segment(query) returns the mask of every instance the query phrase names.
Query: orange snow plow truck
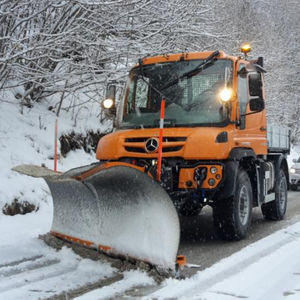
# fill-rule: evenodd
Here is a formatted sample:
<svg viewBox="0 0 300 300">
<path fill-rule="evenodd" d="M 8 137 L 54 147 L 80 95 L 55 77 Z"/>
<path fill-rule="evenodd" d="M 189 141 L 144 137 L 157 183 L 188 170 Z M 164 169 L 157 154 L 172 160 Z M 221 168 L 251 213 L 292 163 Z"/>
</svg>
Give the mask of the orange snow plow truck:
<svg viewBox="0 0 300 300">
<path fill-rule="evenodd" d="M 265 103 L 263 58 L 248 61 L 246 53 L 251 49 L 244 47 L 245 58 L 230 56 L 221 51 L 174 54 L 143 58 L 130 72 L 123 97 L 119 104 L 115 106 L 114 85 L 108 88 L 108 98 L 102 102 L 103 109 L 115 118 L 115 131 L 102 138 L 98 144 L 96 156 L 99 162 L 88 166 L 79 167 L 62 174 L 40 167 L 24 165 L 14 168 L 19 172 L 45 179 L 51 191 L 54 203 L 54 213 L 51 233 L 60 238 L 109 252 L 131 257 L 167 268 L 174 268 L 179 244 L 180 229 L 178 215 L 190 216 L 198 214 L 205 205 L 212 206 L 215 231 L 220 237 L 227 240 L 237 240 L 245 238 L 250 226 L 253 207 L 260 207 L 266 219 L 280 220 L 284 217 L 287 205 L 288 174 L 287 155 L 290 151 L 289 130 L 282 127 L 267 125 Z"/>
</svg>

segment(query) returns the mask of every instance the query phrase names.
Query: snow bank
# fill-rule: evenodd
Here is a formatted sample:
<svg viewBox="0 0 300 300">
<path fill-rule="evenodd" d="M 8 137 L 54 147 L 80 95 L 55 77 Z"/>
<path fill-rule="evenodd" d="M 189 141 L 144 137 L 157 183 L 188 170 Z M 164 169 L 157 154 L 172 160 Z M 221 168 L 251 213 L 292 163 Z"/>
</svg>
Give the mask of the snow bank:
<svg viewBox="0 0 300 300">
<path fill-rule="evenodd" d="M 38 234 L 43 234 L 49 231 L 52 219 L 52 205 L 43 203 L 40 208 L 39 212 L 11 217 L 0 215 L 0 299 L 36 299 L 47 298 L 88 284 L 93 283 L 113 275 L 114 270 L 110 265 L 81 258 L 75 254 L 70 248 L 64 248 L 58 252 L 48 246 L 42 241 L 37 238 Z"/>
<path fill-rule="evenodd" d="M 49 200 L 49 191 L 47 186 L 42 179 L 35 179 L 12 172 L 11 168 L 20 164 L 34 164 L 39 165 L 43 164 L 48 168 L 53 169 L 54 137 L 54 127 L 56 116 L 53 111 L 48 110 L 48 106 L 56 104 L 54 96 L 51 100 L 45 100 L 41 103 L 36 103 L 33 108 L 24 108 L 24 115 L 20 114 L 19 100 L 15 99 L 14 94 L 23 92 L 15 89 L 8 92 L 2 92 L 0 95 L 0 201 L 0 216 L 2 213 L 2 209 L 5 203 L 11 203 L 16 199 L 21 202 L 24 201 L 37 205 L 41 202 Z M 106 131 L 112 126 L 109 122 L 101 125 L 99 121 L 100 105 L 96 101 L 83 105 L 72 113 L 62 110 L 59 119 L 59 135 L 72 130 L 79 133 L 83 133 L 87 130 L 96 130 L 100 129 L 102 133 Z M 90 163 L 95 161 L 94 154 L 88 154 L 81 150 L 77 150 L 76 153 L 71 153 L 65 158 L 61 157 L 58 163 L 58 171 L 64 171 L 71 168 Z M 67 106 L 71 104 L 71 99 L 66 99 L 63 106 Z M 76 119 L 76 128 L 73 127 Z M 83 102 L 87 99 L 83 98 Z"/>
<path fill-rule="evenodd" d="M 277 232 L 250 245 L 227 258 L 222 260 L 206 270 L 198 272 L 194 277 L 181 281 L 169 279 L 165 282 L 165 287 L 146 298 L 149 299 L 162 299 L 175 297 L 179 299 L 193 299 L 222 300 L 236 298 L 241 298 L 257 300 L 272 299 L 272 300 L 283 299 L 286 295 L 290 299 L 300 299 L 300 258 L 299 254 L 300 248 L 300 222 L 295 224 Z"/>
</svg>

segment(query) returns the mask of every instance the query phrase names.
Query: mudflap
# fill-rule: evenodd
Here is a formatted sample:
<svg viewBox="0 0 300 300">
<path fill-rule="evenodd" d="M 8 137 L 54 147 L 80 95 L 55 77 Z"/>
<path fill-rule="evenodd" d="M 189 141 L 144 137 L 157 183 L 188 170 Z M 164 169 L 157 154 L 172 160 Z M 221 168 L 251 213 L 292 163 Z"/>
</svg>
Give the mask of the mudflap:
<svg viewBox="0 0 300 300">
<path fill-rule="evenodd" d="M 167 193 L 151 178 L 146 174 L 132 167 L 122 165 L 98 170 L 98 167 L 83 167 L 72 170 L 60 175 L 55 174 L 49 170 L 49 174 L 43 170 L 39 171 L 40 167 L 34 166 L 36 177 L 44 177 L 50 189 L 53 198 L 54 210 L 51 234 L 74 241 L 78 241 L 92 247 L 116 254 L 132 257 L 161 267 L 174 269 L 179 243 L 180 230 L 178 216 L 175 208 Z M 16 167 L 15 170 L 33 176 L 23 168 Z M 79 176 L 82 174 L 92 174 L 87 176 Z"/>
</svg>

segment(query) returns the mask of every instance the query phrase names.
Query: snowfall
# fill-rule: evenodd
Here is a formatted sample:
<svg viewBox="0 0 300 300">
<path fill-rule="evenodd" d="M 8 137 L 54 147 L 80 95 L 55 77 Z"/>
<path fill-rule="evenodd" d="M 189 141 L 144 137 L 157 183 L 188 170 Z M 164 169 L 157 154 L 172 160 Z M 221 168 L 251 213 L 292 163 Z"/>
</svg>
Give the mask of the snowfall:
<svg viewBox="0 0 300 300">
<path fill-rule="evenodd" d="M 20 114 L 19 107 L 11 95 L 2 95 L 0 103 L 0 266 L 0 299 L 44 299 L 83 286 L 97 282 L 102 279 L 113 277 L 118 271 L 106 263 L 81 258 L 68 247 L 56 252 L 37 237 L 50 231 L 53 207 L 50 192 L 44 181 L 18 174 L 10 169 L 18 164 L 45 164 L 48 168 L 53 169 L 54 135 L 55 114 L 48 110 L 49 102 L 36 104 L 32 109 L 25 109 L 24 114 Z M 300 222 L 272 234 L 252 244 L 185 280 L 167 279 L 154 289 L 145 299 L 177 298 L 182 299 L 231 299 L 236 298 L 259 299 L 300 299 Z M 75 298 L 78 299 L 95 299 L 116 298 L 125 291 L 136 287 L 156 285 L 154 280 L 142 271 L 128 271 L 123 273 L 123 278 L 104 287 L 95 289 Z M 94 103 L 95 107 L 77 111 L 70 120 L 63 109 L 58 121 L 59 134 L 71 131 L 82 132 L 88 129 L 101 129 L 104 133 L 112 125 L 108 123 L 100 125 L 99 120 L 100 104 Z M 87 154 L 81 149 L 68 154 L 66 158 L 60 157 L 57 170 L 62 171 L 81 165 L 95 162 L 94 154 Z M 23 215 L 8 216 L 2 213 L 2 209 L 6 203 L 11 203 L 16 198 L 19 202 L 28 201 L 39 207 L 37 211 Z M 300 153 L 299 149 L 293 150 L 290 161 Z"/>
</svg>

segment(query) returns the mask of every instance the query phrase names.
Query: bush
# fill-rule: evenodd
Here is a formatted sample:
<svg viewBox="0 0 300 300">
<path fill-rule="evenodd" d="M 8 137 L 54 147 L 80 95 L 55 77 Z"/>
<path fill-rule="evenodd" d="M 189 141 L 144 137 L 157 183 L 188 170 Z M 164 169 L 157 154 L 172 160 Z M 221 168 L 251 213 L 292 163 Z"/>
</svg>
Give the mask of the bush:
<svg viewBox="0 0 300 300">
<path fill-rule="evenodd" d="M 5 205 L 2 210 L 3 214 L 13 216 L 17 214 L 21 214 L 22 215 L 36 211 L 40 208 L 38 207 L 37 207 L 33 204 L 32 204 L 27 201 L 19 202 L 19 201 L 16 197 L 13 202 L 10 204 L 5 204 Z"/>
</svg>

